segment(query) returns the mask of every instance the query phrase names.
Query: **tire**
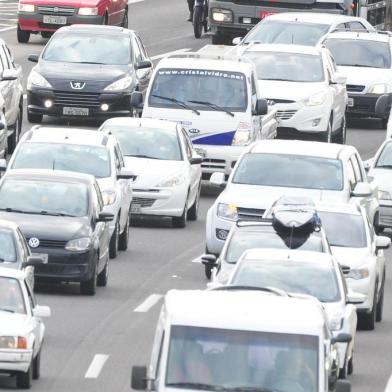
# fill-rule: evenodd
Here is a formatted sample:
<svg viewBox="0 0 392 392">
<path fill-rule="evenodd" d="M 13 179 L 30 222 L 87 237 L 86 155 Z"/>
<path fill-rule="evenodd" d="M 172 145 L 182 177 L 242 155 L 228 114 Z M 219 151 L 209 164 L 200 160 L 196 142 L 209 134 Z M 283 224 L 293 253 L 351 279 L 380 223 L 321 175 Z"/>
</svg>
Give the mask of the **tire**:
<svg viewBox="0 0 392 392">
<path fill-rule="evenodd" d="M 194 34 L 195 38 L 200 39 L 203 31 L 203 21 L 204 11 L 202 6 L 196 6 L 194 10 L 193 17 L 193 22 Z"/>
<path fill-rule="evenodd" d="M 118 244 L 118 249 L 122 251 L 126 251 L 128 247 L 129 235 L 129 215 L 128 213 L 126 224 L 122 233 L 120 234 Z"/>
<path fill-rule="evenodd" d="M 201 184 L 199 184 L 198 189 L 195 200 L 193 204 L 187 213 L 187 219 L 191 221 L 196 221 L 198 218 L 199 202 L 200 196 Z"/>
<path fill-rule="evenodd" d="M 383 231 L 385 229 L 379 226 L 379 212 L 377 212 L 374 218 L 374 220 L 373 224 L 374 230 L 376 235 L 380 235 Z"/>
<path fill-rule="evenodd" d="M 124 17 L 122 23 L 122 27 L 129 29 L 128 28 L 128 11 L 126 8 L 124 15 Z"/>
<path fill-rule="evenodd" d="M 376 310 L 376 322 L 381 322 L 383 317 L 383 311 L 384 295 L 385 277 L 385 271 L 384 274 L 382 281 L 379 299 L 378 300 Z"/>
<path fill-rule="evenodd" d="M 41 349 L 40 349 L 33 361 L 32 377 L 35 381 L 36 380 L 40 378 L 40 373 L 41 355 Z"/>
<path fill-rule="evenodd" d="M 205 269 L 205 275 L 208 280 L 210 280 L 212 275 L 212 267 L 208 266 L 209 265 L 204 265 Z"/>
<path fill-rule="evenodd" d="M 109 259 L 107 259 L 106 262 L 104 269 L 98 274 L 97 279 L 97 286 L 102 287 L 106 287 L 107 285 L 109 273 Z"/>
<path fill-rule="evenodd" d="M 118 254 L 119 240 L 119 223 L 117 218 L 116 225 L 116 226 L 110 239 L 109 248 L 109 255 L 111 259 L 112 259 L 116 258 Z"/>
<path fill-rule="evenodd" d="M 17 27 L 17 41 L 20 43 L 28 43 L 30 36 L 30 31 L 25 30 L 21 30 L 19 24 Z"/>
<path fill-rule="evenodd" d="M 172 217 L 172 226 L 175 228 L 183 228 L 186 226 L 187 214 L 187 209 L 185 204 L 185 206 L 182 215 L 179 217 Z"/>
<path fill-rule="evenodd" d="M 377 305 L 376 301 L 377 297 L 377 291 L 378 281 L 376 284 L 376 288 L 374 294 L 374 298 L 373 305 L 372 309 L 370 313 L 361 314 L 357 315 L 359 316 L 359 324 L 361 329 L 369 331 L 375 329 L 376 315 L 376 309 Z"/>
<path fill-rule="evenodd" d="M 36 124 L 40 124 L 42 122 L 43 116 L 42 114 L 35 114 L 27 112 L 27 118 L 30 123 Z"/>
<path fill-rule="evenodd" d="M 20 133 L 21 129 L 22 119 L 22 110 L 20 107 L 18 114 L 17 119 L 14 125 L 14 132 L 9 136 L 8 141 L 8 153 L 11 154 L 13 153 L 19 140 Z"/>
<path fill-rule="evenodd" d="M 347 371 L 348 375 L 351 375 L 354 371 L 354 365 L 353 358 L 354 360 L 354 355 L 352 352 L 352 356 L 348 362 Z"/>
<path fill-rule="evenodd" d="M 340 130 L 338 134 L 337 136 L 336 134 L 335 142 L 342 145 L 346 143 L 346 131 L 347 133 L 346 124 L 346 120 L 345 116 L 344 116 Z"/>
<path fill-rule="evenodd" d="M 88 280 L 80 283 L 80 293 L 83 295 L 89 295 L 91 296 L 96 294 L 97 278 L 97 264 L 95 261 L 92 277 Z"/>
<path fill-rule="evenodd" d="M 27 372 L 18 372 L 16 375 L 16 384 L 17 388 L 24 389 L 30 389 L 32 385 L 33 364 L 31 363 L 29 368 Z"/>
</svg>

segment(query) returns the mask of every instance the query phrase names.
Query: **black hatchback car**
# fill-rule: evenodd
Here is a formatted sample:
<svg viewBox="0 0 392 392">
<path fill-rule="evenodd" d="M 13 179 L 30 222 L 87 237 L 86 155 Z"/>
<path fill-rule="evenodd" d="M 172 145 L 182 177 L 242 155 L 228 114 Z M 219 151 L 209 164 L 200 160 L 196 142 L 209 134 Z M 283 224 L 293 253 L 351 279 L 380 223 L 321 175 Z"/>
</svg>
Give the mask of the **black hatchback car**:
<svg viewBox="0 0 392 392">
<path fill-rule="evenodd" d="M 35 266 L 35 281 L 74 282 L 80 282 L 80 290 L 82 294 L 95 295 L 96 285 L 106 286 L 108 277 L 109 247 L 109 230 L 107 222 L 113 219 L 113 214 L 102 213 L 103 203 L 98 184 L 93 176 L 77 173 L 52 170 L 40 170 L 22 169 L 13 171 L 4 175 L 0 182 L 0 218 L 11 220 L 17 224 L 28 241 L 28 245 L 33 253 L 48 254 L 48 263 Z"/>
<path fill-rule="evenodd" d="M 145 93 L 152 73 L 152 64 L 140 39 L 134 31 L 119 27 L 111 26 L 83 25 L 71 25 L 58 30 L 47 43 L 41 55 L 30 55 L 28 60 L 39 63 L 30 72 L 27 82 L 27 110 L 28 120 L 32 123 L 40 123 L 44 115 L 69 118 L 107 118 L 115 116 L 126 116 L 132 114 L 130 99 L 131 93 L 136 90 Z"/>
</svg>

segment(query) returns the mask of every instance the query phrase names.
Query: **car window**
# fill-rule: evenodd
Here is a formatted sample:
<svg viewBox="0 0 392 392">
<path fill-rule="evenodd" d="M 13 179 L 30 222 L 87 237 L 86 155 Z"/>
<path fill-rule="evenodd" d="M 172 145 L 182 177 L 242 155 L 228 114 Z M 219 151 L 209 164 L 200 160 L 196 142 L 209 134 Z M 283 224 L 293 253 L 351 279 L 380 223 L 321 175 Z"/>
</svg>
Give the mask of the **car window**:
<svg viewBox="0 0 392 392">
<path fill-rule="evenodd" d="M 347 25 L 344 23 L 340 23 L 342 24 L 338 24 L 335 29 L 336 30 L 345 30 L 347 29 Z"/>
<path fill-rule="evenodd" d="M 362 30 L 367 30 L 365 26 L 361 23 L 357 21 L 351 21 L 353 22 L 348 22 L 349 29 L 352 30 L 357 30 L 355 31 Z"/>
<path fill-rule="evenodd" d="M 5 262 L 16 262 L 17 260 L 17 253 L 15 245 L 14 236 L 12 231 L 7 229 L 8 230 L 1 230 L 0 233 L 0 265 Z"/>
<path fill-rule="evenodd" d="M 140 48 L 136 38 L 134 38 L 133 43 L 134 43 L 133 47 L 134 55 L 134 61 L 135 63 L 139 63 L 139 62 L 143 61 L 143 57 L 142 52 Z"/>
<path fill-rule="evenodd" d="M 26 310 L 22 288 L 18 279 L 0 276 L 0 310 L 22 314 L 26 314 Z"/>
</svg>

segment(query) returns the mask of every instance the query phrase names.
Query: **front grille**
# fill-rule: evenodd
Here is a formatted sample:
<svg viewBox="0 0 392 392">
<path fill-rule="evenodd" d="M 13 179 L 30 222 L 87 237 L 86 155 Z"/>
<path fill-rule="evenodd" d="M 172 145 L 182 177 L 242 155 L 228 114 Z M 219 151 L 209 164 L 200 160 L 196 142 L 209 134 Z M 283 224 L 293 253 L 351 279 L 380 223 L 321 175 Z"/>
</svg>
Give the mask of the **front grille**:
<svg viewBox="0 0 392 392">
<path fill-rule="evenodd" d="M 135 197 L 132 199 L 132 203 L 136 205 L 140 205 L 142 207 L 151 207 L 154 203 L 157 200 L 152 198 Z"/>
<path fill-rule="evenodd" d="M 66 16 L 73 15 L 75 11 L 76 10 L 72 7 L 68 7 L 60 6 L 62 7 L 50 6 L 38 6 L 37 8 L 39 13 L 41 14 L 48 15 L 61 15 Z"/>
<path fill-rule="evenodd" d="M 201 166 L 206 169 L 224 169 L 226 164 L 226 162 L 225 160 L 217 159 L 213 159 L 205 158 Z"/>
<path fill-rule="evenodd" d="M 39 247 L 54 248 L 65 248 L 67 241 L 53 240 L 39 239 Z"/>
<path fill-rule="evenodd" d="M 101 104 L 99 99 L 100 95 L 99 93 L 79 93 L 59 91 L 54 91 L 55 97 L 54 103 L 55 105 L 75 107 L 95 108 L 100 107 Z"/>
<path fill-rule="evenodd" d="M 265 211 L 264 209 L 259 209 L 249 208 L 239 207 L 238 210 L 238 219 L 243 220 L 257 220 L 255 221 L 261 220 Z"/>
<path fill-rule="evenodd" d="M 283 103 L 293 103 L 296 101 L 284 99 L 271 98 L 267 98 L 267 102 L 272 104 Z"/>
<path fill-rule="evenodd" d="M 296 110 L 278 110 L 276 114 L 276 118 L 282 120 L 288 120 L 292 118 L 295 114 L 298 111 Z"/>
<path fill-rule="evenodd" d="M 365 88 L 365 86 L 361 85 L 350 85 L 348 84 L 346 85 L 347 91 L 352 92 L 362 92 Z"/>
</svg>

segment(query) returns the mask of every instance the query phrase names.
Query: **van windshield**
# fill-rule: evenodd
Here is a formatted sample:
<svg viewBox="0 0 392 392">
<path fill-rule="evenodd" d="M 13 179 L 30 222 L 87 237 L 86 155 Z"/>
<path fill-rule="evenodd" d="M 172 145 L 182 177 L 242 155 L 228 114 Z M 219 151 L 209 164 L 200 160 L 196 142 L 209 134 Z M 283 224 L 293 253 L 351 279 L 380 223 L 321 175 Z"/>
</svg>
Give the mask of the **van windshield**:
<svg viewBox="0 0 392 392">
<path fill-rule="evenodd" d="M 246 78 L 244 74 L 239 72 L 209 70 L 203 69 L 160 69 L 156 74 L 149 96 L 149 105 L 153 107 L 160 107 L 182 109 L 187 109 L 184 105 L 200 111 L 213 110 L 217 110 L 217 108 L 223 108 L 230 111 L 235 111 L 244 112 L 247 108 L 247 99 Z"/>
<path fill-rule="evenodd" d="M 167 387 L 211 391 L 237 391 L 252 388 L 286 392 L 316 392 L 318 385 L 318 337 L 306 335 L 236 330 L 183 326 L 171 326 L 171 333 L 165 383 Z"/>
</svg>

